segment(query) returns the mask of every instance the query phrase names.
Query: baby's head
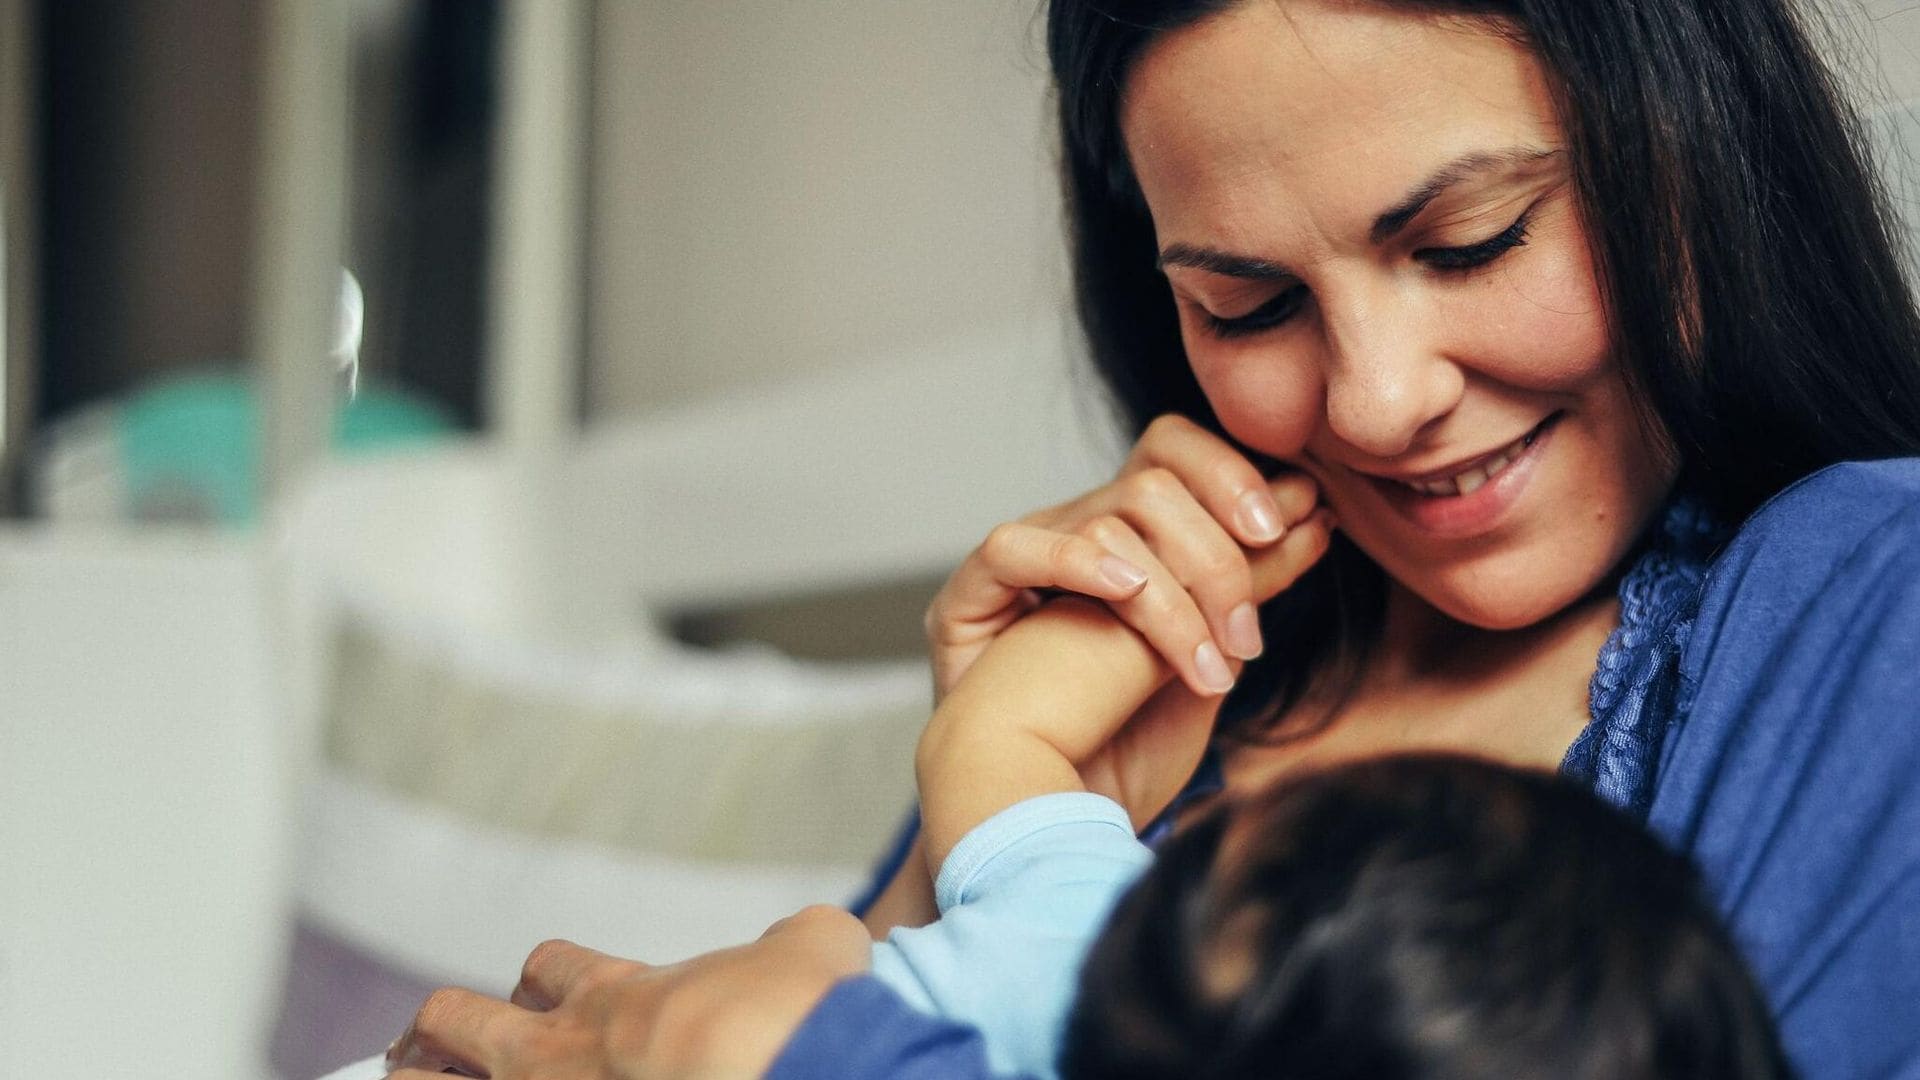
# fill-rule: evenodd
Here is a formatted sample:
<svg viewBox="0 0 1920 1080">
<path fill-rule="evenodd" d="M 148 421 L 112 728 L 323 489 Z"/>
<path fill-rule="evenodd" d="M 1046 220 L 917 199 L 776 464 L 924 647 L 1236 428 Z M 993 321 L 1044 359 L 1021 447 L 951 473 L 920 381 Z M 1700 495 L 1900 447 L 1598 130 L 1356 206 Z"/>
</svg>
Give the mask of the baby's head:
<svg viewBox="0 0 1920 1080">
<path fill-rule="evenodd" d="M 1067 1036 L 1062 1072 L 1067 1078 L 1482 1078 L 1562 1080 L 1784 1077 L 1790 1075 L 1764 1002 L 1699 887 L 1692 866 L 1611 809 L 1565 781 L 1460 757 L 1382 758 L 1307 776 L 1209 816 L 1166 844 L 1151 871 L 1123 901 L 1089 958 Z"/>
</svg>

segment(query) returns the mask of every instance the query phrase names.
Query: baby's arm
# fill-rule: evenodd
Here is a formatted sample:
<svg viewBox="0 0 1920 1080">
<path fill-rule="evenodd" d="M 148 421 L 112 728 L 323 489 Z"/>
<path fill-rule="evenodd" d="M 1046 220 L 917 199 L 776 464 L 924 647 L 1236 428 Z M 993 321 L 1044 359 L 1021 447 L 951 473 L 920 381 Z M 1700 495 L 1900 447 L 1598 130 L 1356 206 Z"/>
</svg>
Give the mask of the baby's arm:
<svg viewBox="0 0 1920 1080">
<path fill-rule="evenodd" d="M 1160 670 L 1154 652 L 1101 606 L 1060 599 L 1013 625 L 980 656 L 930 720 L 918 757 L 924 838 L 941 917 L 923 928 L 897 928 L 872 950 L 872 974 L 915 1009 L 969 1025 L 981 1033 L 987 1063 L 995 1073 L 1050 1077 L 1079 962 L 1115 900 L 1150 860 L 1122 808 L 1088 793 L 1076 767 L 1081 758 L 1096 755 L 1168 673 Z"/>
<path fill-rule="evenodd" d="M 1150 695 L 1173 675 L 1145 641 L 1096 602 L 1062 597 L 1030 615 L 1002 634 L 940 705 L 923 734 L 916 757 L 928 867 L 936 871 L 956 843 L 977 825 L 1008 807 L 1039 795 L 1087 790 L 1078 766 L 1096 754 Z"/>
<path fill-rule="evenodd" d="M 1182 761 L 1190 772 L 1210 735 L 1218 701 L 1194 698 L 1182 709 L 1158 709 L 1152 731 L 1127 730 L 1128 721 L 1156 691 L 1185 694 L 1155 650 L 1100 603 L 1064 596 L 1032 613 L 1001 634 L 940 704 L 922 737 L 916 756 L 926 863 L 936 877 L 952 847 L 972 829 L 1006 808 L 1040 795 L 1089 790 L 1086 778 L 1099 773 L 1109 783 L 1150 754 L 1154 763 Z M 1256 597 L 1263 602 L 1289 587 L 1324 554 L 1335 521 L 1324 507 L 1294 528 L 1283 542 L 1250 557 Z M 1140 818 L 1161 808 L 1136 806 L 1143 794 L 1096 787 Z M 1178 787 L 1145 795 L 1146 801 L 1163 803 Z M 1128 752 L 1102 754 L 1116 747 Z"/>
</svg>

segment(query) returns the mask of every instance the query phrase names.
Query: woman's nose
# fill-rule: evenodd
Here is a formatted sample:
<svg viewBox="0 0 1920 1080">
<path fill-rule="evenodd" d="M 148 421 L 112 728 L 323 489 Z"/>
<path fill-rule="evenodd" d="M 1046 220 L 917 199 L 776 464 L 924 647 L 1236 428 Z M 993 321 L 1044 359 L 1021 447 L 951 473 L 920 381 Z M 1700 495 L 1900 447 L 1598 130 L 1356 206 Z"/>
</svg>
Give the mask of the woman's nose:
<svg viewBox="0 0 1920 1080">
<path fill-rule="evenodd" d="M 1425 332 L 1419 319 L 1393 311 L 1349 312 L 1339 319 L 1327 318 L 1326 405 L 1329 426 L 1337 436 L 1365 454 L 1382 459 L 1394 457 L 1413 449 L 1421 432 L 1453 410 L 1464 391 L 1465 377 L 1458 363 L 1447 355 L 1433 335 Z"/>
</svg>

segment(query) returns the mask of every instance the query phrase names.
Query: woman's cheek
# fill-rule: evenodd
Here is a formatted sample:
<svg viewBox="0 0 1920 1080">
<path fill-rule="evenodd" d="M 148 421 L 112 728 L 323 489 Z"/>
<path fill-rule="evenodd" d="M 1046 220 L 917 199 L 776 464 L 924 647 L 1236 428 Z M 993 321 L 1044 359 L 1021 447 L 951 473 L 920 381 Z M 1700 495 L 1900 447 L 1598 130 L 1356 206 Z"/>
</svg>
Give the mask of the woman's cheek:
<svg viewBox="0 0 1920 1080">
<path fill-rule="evenodd" d="M 1317 428 L 1321 412 L 1319 382 L 1306 365 L 1291 363 L 1253 345 L 1206 346 L 1188 349 L 1196 380 L 1224 429 L 1242 444 L 1271 458 L 1299 457 Z"/>
<path fill-rule="evenodd" d="M 1509 300 L 1500 306 L 1503 319 L 1488 319 L 1489 312 L 1477 312 L 1481 325 L 1499 329 L 1494 338 L 1509 343 L 1528 343 L 1518 369 L 1507 377 L 1511 383 L 1551 390 L 1572 389 L 1611 369 L 1607 321 L 1592 263 L 1582 242 L 1542 245 L 1524 272 L 1508 276 Z"/>
</svg>

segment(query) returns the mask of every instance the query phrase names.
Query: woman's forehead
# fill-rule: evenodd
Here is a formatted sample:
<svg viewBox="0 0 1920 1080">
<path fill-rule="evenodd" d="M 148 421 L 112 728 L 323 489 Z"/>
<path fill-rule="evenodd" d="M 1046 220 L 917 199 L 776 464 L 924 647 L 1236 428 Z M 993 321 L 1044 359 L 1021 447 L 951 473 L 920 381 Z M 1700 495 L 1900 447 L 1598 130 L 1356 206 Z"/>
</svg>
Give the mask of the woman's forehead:
<svg viewBox="0 0 1920 1080">
<path fill-rule="evenodd" d="M 1131 73 L 1120 120 L 1127 150 L 1163 241 L 1285 243 L 1286 235 L 1258 236 L 1262 231 L 1348 237 L 1434 172 L 1464 155 L 1519 146 L 1558 147 L 1562 139 L 1539 63 L 1514 39 L 1462 20 L 1331 0 L 1243 3 L 1152 43 Z"/>
</svg>

